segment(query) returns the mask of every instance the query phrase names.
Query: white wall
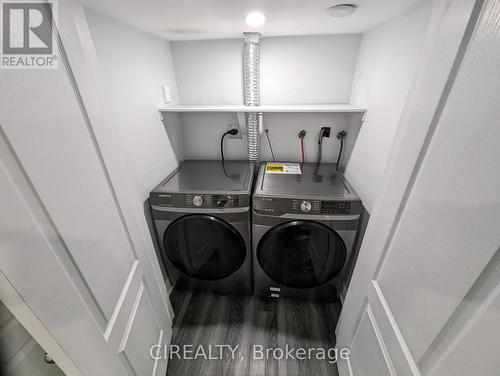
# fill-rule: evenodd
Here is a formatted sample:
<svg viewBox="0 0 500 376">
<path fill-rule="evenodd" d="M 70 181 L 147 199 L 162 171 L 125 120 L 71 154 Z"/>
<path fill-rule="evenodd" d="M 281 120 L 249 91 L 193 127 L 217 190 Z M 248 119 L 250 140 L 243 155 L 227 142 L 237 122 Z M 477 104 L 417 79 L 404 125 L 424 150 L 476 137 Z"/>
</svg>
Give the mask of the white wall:
<svg viewBox="0 0 500 376">
<path fill-rule="evenodd" d="M 86 8 L 85 11 L 102 72 L 101 77 L 128 160 L 130 166 L 140 190 L 143 200 L 149 195 L 149 191 L 174 169 L 178 163 L 177 159 L 159 116 L 158 107 L 163 105 L 161 86 L 165 85 L 170 87 L 175 103 L 178 99 L 175 76 L 169 42 L 138 30 Z M 176 127 L 174 123 L 172 127 L 174 132 Z"/>
<path fill-rule="evenodd" d="M 361 37 L 359 34 L 344 34 L 339 35 L 302 36 L 296 37 L 278 37 L 262 38 L 261 43 L 261 103 L 266 104 L 334 103 L 348 103 Z"/>
<path fill-rule="evenodd" d="M 336 103 L 349 102 L 351 87 L 361 36 L 354 34 L 342 35 L 333 35 L 261 38 L 261 103 Z M 243 102 L 242 67 L 243 39 L 172 42 L 172 50 L 179 93 L 180 102 L 184 104 L 234 104 Z M 346 162 L 360 126 L 359 117 L 353 122 L 350 116 L 339 114 L 267 114 L 265 118 L 265 126 L 269 129 L 277 159 L 289 161 L 300 161 L 298 131 L 306 129 L 306 161 L 315 161 L 317 156 L 317 137 L 322 126 L 332 126 L 332 138 L 324 140 L 323 160 L 330 163 L 336 160 L 339 145 L 334 136 L 337 131 L 344 129 L 349 133 L 345 150 Z M 230 114 L 183 114 L 181 118 L 182 126 L 182 148 L 187 158 L 220 158 L 219 137 L 226 129 L 226 124 L 237 123 L 236 117 Z M 240 140 L 226 139 L 226 157 L 243 160 L 247 154 L 246 139 Z M 262 140 L 262 159 L 267 160 L 272 157 L 264 134 Z M 171 127 L 167 124 L 169 132 Z"/>
<path fill-rule="evenodd" d="M 304 128 L 307 132 L 305 140 L 305 160 L 314 163 L 317 159 L 317 144 L 320 128 L 324 126 L 331 126 L 331 138 L 323 138 L 322 162 L 336 162 L 340 145 L 335 136 L 337 132 L 344 129 L 349 132 L 345 142 L 341 164 L 343 168 L 352 151 L 353 145 L 361 125 L 361 115 L 357 114 L 301 113 L 275 113 L 264 115 L 264 126 L 268 129 L 275 156 L 279 161 L 300 161 L 301 155 L 298 134 Z M 220 158 L 220 138 L 227 128 L 225 124 L 237 124 L 236 115 L 231 113 L 186 113 L 181 115 L 182 131 L 183 136 L 182 145 L 185 155 L 190 158 L 209 159 Z M 224 146 L 225 158 L 239 160 L 247 158 L 247 140 L 245 134 L 242 139 L 231 139 L 226 137 Z M 261 160 L 272 160 L 271 154 L 266 135 L 262 133 L 261 140 Z"/>
<path fill-rule="evenodd" d="M 238 39 L 230 39 L 228 40 L 190 41 L 182 42 L 171 42 L 173 58 L 179 95 L 179 102 L 183 104 L 243 104 L 242 67 L 242 55 L 243 41 Z"/>
<path fill-rule="evenodd" d="M 344 35 L 333 35 L 261 38 L 261 104 L 292 103 L 349 103 L 352 79 L 361 37 L 355 33 Z M 242 57 L 243 39 L 231 39 L 229 40 L 189 41 L 171 42 L 180 100 L 182 104 L 238 104 L 243 102 L 242 87 Z"/>
<path fill-rule="evenodd" d="M 413 76 L 432 10 L 432 2 L 426 1 L 370 31 L 363 35 L 352 90 L 351 103 L 368 108 L 366 120 L 360 131 L 357 142 L 352 153 L 346 173 L 347 177 L 362 199 L 368 211 L 371 211 L 379 190 L 380 184 L 388 156 Z"/>
</svg>

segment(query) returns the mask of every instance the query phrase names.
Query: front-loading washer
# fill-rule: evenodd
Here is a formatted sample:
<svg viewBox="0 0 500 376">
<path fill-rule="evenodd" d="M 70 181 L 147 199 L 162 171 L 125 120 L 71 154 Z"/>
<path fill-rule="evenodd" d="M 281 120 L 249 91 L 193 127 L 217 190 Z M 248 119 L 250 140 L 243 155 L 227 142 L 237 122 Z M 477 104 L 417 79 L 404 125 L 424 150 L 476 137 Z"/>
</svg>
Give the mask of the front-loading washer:
<svg viewBox="0 0 500 376">
<path fill-rule="evenodd" d="M 336 301 L 346 277 L 349 261 L 357 233 L 362 206 L 361 201 L 335 164 L 316 164 L 312 163 L 294 164 L 263 163 L 260 168 L 253 193 L 253 250 L 254 290 L 257 295 L 272 297 L 289 297 L 297 299 Z"/>
<path fill-rule="evenodd" d="M 250 205 L 253 176 L 253 164 L 245 161 L 186 160 L 149 194 L 153 220 L 162 258 L 172 285 L 177 288 L 228 293 L 250 293 L 252 290 L 250 221 L 251 217 Z"/>
</svg>

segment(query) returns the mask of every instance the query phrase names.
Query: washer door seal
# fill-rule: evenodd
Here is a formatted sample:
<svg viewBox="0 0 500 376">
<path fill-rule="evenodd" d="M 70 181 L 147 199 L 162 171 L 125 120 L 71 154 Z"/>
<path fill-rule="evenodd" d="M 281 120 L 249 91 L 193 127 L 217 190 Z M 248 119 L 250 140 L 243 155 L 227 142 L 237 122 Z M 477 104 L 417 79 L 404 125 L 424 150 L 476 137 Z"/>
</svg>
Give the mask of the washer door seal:
<svg viewBox="0 0 500 376">
<path fill-rule="evenodd" d="M 344 266 L 346 259 L 346 246 L 339 234 L 332 229 L 322 224 L 311 221 L 293 221 L 278 225 L 267 231 L 260 241 L 257 248 L 257 258 L 260 265 L 266 274 L 276 282 L 284 286 L 299 289 L 313 288 L 327 283 L 340 273 Z"/>
<path fill-rule="evenodd" d="M 217 280 L 225 278 L 231 275 L 243 265 L 246 255 L 246 248 L 244 240 L 235 228 L 221 219 L 208 215 L 190 214 L 177 219 L 166 230 L 163 239 L 164 250 L 167 258 L 178 270 L 191 277 L 201 280 Z"/>
</svg>

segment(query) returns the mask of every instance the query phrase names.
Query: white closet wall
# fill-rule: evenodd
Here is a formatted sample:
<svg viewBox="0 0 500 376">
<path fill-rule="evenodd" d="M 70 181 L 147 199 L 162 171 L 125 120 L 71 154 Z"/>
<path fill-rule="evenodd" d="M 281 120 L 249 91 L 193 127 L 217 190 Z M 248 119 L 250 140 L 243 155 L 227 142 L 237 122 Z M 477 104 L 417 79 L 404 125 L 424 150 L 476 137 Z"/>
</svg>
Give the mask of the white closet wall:
<svg viewBox="0 0 500 376">
<path fill-rule="evenodd" d="M 161 86 L 165 85 L 170 88 L 174 104 L 178 103 L 177 88 L 169 42 L 138 30 L 89 9 L 85 9 L 87 20 L 92 36 L 101 68 L 101 79 L 128 159 L 127 163 L 132 170 L 144 201 L 151 190 L 178 165 L 174 144 L 177 128 L 175 124 L 170 124 L 171 141 L 167 135 L 159 117 L 158 108 L 164 104 Z"/>
<path fill-rule="evenodd" d="M 277 37 L 263 38 L 261 42 L 261 100 L 262 104 L 348 103 L 361 37 L 359 34 L 338 34 L 334 35 L 300 36 L 296 37 Z"/>
<path fill-rule="evenodd" d="M 408 93 L 432 11 L 432 1 L 424 1 L 402 14 L 363 34 L 352 90 L 351 103 L 368 109 L 365 122 L 361 129 L 347 168 L 346 175 L 370 212 L 379 190 L 379 187 L 393 140 Z"/>
<path fill-rule="evenodd" d="M 339 141 L 335 138 L 336 133 L 344 129 L 348 131 L 349 135 L 345 142 L 341 164 L 343 168 L 348 160 L 361 125 L 362 114 L 328 113 L 270 113 L 264 115 L 264 127 L 268 129 L 276 159 L 280 161 L 300 161 L 301 155 L 298 134 L 304 128 L 307 132 L 305 143 L 305 159 L 309 162 L 317 161 L 317 144 L 319 131 L 322 126 L 331 126 L 331 137 L 323 139 L 322 161 L 331 163 L 336 161 L 340 145 Z M 183 126 L 183 149 L 188 158 L 213 159 L 220 158 L 220 138 L 226 129 L 226 124 L 238 124 L 237 118 L 234 113 L 184 113 L 180 115 Z M 224 148 L 225 157 L 229 159 L 247 159 L 247 140 L 245 136 L 241 139 L 232 139 L 226 138 Z M 261 140 L 261 157 L 262 161 L 273 160 L 266 135 L 262 133 Z"/>
<path fill-rule="evenodd" d="M 186 41 L 178 42 L 171 42 L 172 51 L 179 96 L 179 103 L 184 104 L 243 104 L 242 58 L 243 50 L 243 39 L 228 39 L 226 40 Z"/>
<path fill-rule="evenodd" d="M 261 38 L 261 104 L 339 103 L 349 103 L 352 80 L 361 38 L 357 33 L 343 35 L 328 35 Z M 186 41 L 172 42 L 172 49 L 178 86 L 180 103 L 185 104 L 243 104 L 242 79 L 242 57 L 243 39 L 230 39 L 228 40 Z"/>
<path fill-rule="evenodd" d="M 273 37 L 261 38 L 261 104 L 348 103 L 361 36 L 357 34 L 288 37 Z M 243 39 L 227 39 L 227 40 L 187 41 L 171 42 L 180 102 L 184 104 L 241 104 L 243 100 L 242 79 L 242 57 Z M 300 161 L 300 149 L 298 131 L 306 129 L 306 161 L 315 161 L 317 156 L 317 137 L 322 126 L 332 126 L 332 136 L 324 140 L 323 161 L 335 162 L 339 146 L 334 133 L 344 129 L 349 132 L 343 162 L 347 161 L 360 126 L 361 115 L 356 114 L 265 114 L 264 124 L 269 130 L 277 160 L 286 161 Z M 224 114 L 186 113 L 181 115 L 182 131 L 182 148 L 188 158 L 220 158 L 220 137 L 227 128 L 227 124 L 237 124 L 236 114 Z M 243 159 L 247 157 L 246 137 L 242 139 L 225 139 L 226 157 L 234 159 Z M 263 134 L 261 152 L 263 161 L 272 159 L 266 138 Z M 171 126 L 166 124 L 170 134 Z"/>
</svg>

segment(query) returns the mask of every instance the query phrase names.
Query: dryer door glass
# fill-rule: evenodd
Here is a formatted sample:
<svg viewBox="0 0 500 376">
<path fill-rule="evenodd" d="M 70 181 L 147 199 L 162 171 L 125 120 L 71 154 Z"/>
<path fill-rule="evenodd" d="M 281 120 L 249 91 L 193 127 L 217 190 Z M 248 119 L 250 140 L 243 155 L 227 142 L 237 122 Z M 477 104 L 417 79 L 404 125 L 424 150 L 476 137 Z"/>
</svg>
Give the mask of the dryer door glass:
<svg viewBox="0 0 500 376">
<path fill-rule="evenodd" d="M 278 225 L 267 232 L 259 243 L 257 250 L 257 256 L 259 263 L 268 276 L 281 285 L 298 289 L 315 287 L 323 284 L 334 278 L 343 268 L 346 258 L 346 247 L 341 237 L 332 229 L 319 223 L 308 221 L 295 221 Z"/>
<path fill-rule="evenodd" d="M 207 215 L 189 215 L 180 218 L 173 222 L 166 230 L 163 241 L 166 255 L 172 264 L 185 274 L 200 280 L 215 280 L 227 277 L 239 269 L 244 262 L 246 254 L 246 249 L 244 241 L 240 234 L 231 225 L 220 219 Z"/>
</svg>

